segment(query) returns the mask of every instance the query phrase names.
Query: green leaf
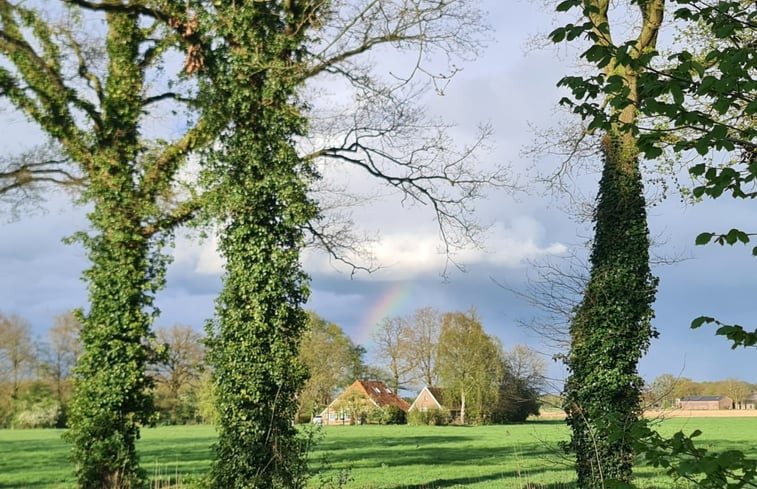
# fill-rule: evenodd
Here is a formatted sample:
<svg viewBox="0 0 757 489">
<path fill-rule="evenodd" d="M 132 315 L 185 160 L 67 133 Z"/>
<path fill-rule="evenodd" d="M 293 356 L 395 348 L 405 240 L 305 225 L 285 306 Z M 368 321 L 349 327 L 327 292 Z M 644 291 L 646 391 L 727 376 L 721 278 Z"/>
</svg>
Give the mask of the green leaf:
<svg viewBox="0 0 757 489">
<path fill-rule="evenodd" d="M 698 235 L 695 240 L 695 244 L 698 245 L 703 245 L 709 243 L 712 239 L 714 235 L 714 233 L 705 232 Z"/>
<path fill-rule="evenodd" d="M 566 32 L 565 28 L 560 28 L 556 29 L 550 33 L 548 37 L 552 42 L 557 43 L 558 43 L 564 40 L 566 36 Z"/>
<path fill-rule="evenodd" d="M 714 318 L 706 316 L 702 316 L 695 318 L 691 323 L 691 329 L 696 329 L 707 323 L 711 323 L 714 322 Z"/>
<path fill-rule="evenodd" d="M 556 6 L 555 10 L 558 12 L 566 12 L 572 8 L 578 5 L 580 3 L 576 0 L 565 0 Z"/>
</svg>

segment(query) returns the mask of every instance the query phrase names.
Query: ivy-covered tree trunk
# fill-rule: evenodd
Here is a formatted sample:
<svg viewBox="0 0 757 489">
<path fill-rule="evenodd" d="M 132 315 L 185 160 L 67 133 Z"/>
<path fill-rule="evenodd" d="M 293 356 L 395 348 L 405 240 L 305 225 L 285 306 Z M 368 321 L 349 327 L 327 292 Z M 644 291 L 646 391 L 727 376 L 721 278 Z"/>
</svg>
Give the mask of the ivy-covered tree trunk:
<svg viewBox="0 0 757 489">
<path fill-rule="evenodd" d="M 151 321 L 149 310 L 154 272 L 161 273 L 150 264 L 151 241 L 142 228 L 145 206 L 135 189 L 134 163 L 140 150 L 138 124 L 142 109 L 143 73 L 138 64 L 139 49 L 142 38 L 137 14 L 111 13 L 106 15 L 108 30 L 106 47 L 109 57 L 108 75 L 104 89 L 106 96 L 103 108 L 103 132 L 99 135 L 98 150 L 93 157 L 90 183 L 85 195 L 95 205 L 89 216 L 93 235 L 82 238 L 92 265 L 85 275 L 89 283 L 90 310 L 83 318 L 83 326 L 80 336 L 85 349 L 76 369 L 75 391 L 70 414 L 68 438 L 74 445 L 73 452 L 77 477 L 81 488 L 128 488 L 140 486 L 144 474 L 139 470 L 135 442 L 139 435 L 139 426 L 148 422 L 152 412 L 151 383 L 144 371 L 149 356 L 143 341 L 148 335 Z"/>
<path fill-rule="evenodd" d="M 89 309 L 82 312 L 83 327 L 80 336 L 84 349 L 75 371 L 75 387 L 66 437 L 73 445 L 72 453 L 78 485 L 83 488 L 134 488 L 144 485 L 135 447 L 141 425 L 148 423 L 153 411 L 149 380 L 144 371 L 151 354 L 149 345 L 154 293 L 162 287 L 167 259 L 161 252 L 176 226 L 190 218 L 199 206 L 197 200 L 179 200 L 173 191 L 176 174 L 190 151 L 211 139 L 201 120 L 173 141 L 152 139 L 142 129 L 158 110 L 154 104 L 164 101 L 184 103 L 192 91 L 178 80 L 168 92 L 144 82 L 153 69 L 164 69 L 165 54 L 184 40 L 165 25 L 184 26 L 171 11 L 157 19 L 153 11 L 135 3 L 72 1 L 40 5 L 0 0 L 0 96 L 35 124 L 51 139 L 52 162 L 21 160 L 14 170 L 2 175 L 11 182 L 2 186 L 2 192 L 28 188 L 39 191 L 45 183 L 62 185 L 81 191 L 80 201 L 91 206 L 89 230 L 76 234 L 86 249 L 92 266 L 83 274 L 89 289 Z M 104 25 L 104 32 L 80 33 L 84 25 Z M 177 10 L 184 15 L 184 3 Z"/>
<path fill-rule="evenodd" d="M 637 371 L 638 362 L 647 349 L 654 332 L 650 323 L 656 282 L 650 272 L 648 254 L 649 241 L 641 177 L 638 167 L 634 143 L 628 135 L 607 134 L 604 138 L 604 169 L 600 185 L 595 222 L 595 235 L 591 259 L 591 274 L 581 303 L 577 309 L 570 328 L 572 341 L 568 362 L 570 375 L 565 385 L 567 421 L 572 430 L 570 448 L 575 452 L 578 486 L 584 488 L 604 487 L 604 482 L 609 479 L 628 481 L 632 479 L 633 451 L 628 430 L 641 414 L 641 391 L 644 383 Z"/>
<path fill-rule="evenodd" d="M 607 0 L 567 0 L 557 8 L 565 11 L 572 6 L 581 6 L 587 23 L 574 29 L 584 30 L 592 45 L 582 56 L 602 69 L 599 77 L 613 86 L 601 108 L 577 106 L 576 113 L 596 116 L 591 126 L 606 131 L 602 138 L 603 170 L 599 188 L 595 213 L 595 233 L 590 261 L 592 270 L 581 302 L 576 308 L 570 327 L 571 343 L 567 361 L 569 376 L 565 386 L 565 409 L 572 436 L 568 446 L 575 453 L 578 488 L 603 488 L 607 480 L 631 482 L 634 456 L 630 429 L 641 414 L 641 393 L 644 380 L 638 375 L 637 366 L 656 334 L 651 325 L 657 281 L 651 273 L 649 263 L 649 236 L 643 187 L 639 165 L 639 150 L 635 129 L 641 95 L 638 80 L 644 64 L 653 56 L 664 10 L 664 0 L 647 0 L 629 3 L 625 8 L 635 5 L 640 9 L 641 21 L 637 38 L 618 46 L 613 43 L 608 11 L 611 5 Z M 560 83 L 569 86 L 577 98 L 586 98 L 591 81 L 576 77 L 566 77 Z M 552 34 L 554 40 L 577 37 L 577 33 L 559 29 Z"/>
<path fill-rule="evenodd" d="M 227 489 L 236 488 L 300 487 L 305 470 L 301 446 L 293 422 L 297 407 L 296 396 L 306 381 L 306 371 L 298 358 L 299 344 L 309 320 L 302 307 L 308 296 L 307 277 L 300 266 L 300 252 L 304 245 L 303 228 L 315 216 L 315 207 L 306 194 L 314 173 L 296 154 L 293 138 L 304 132 L 305 122 L 295 101 L 295 92 L 302 80 L 299 56 L 306 29 L 316 13 L 309 10 L 309 2 L 288 1 L 284 2 L 226 2 L 218 8 L 214 23 L 225 44 L 210 57 L 209 110 L 216 115 L 216 123 L 228 126 L 228 136 L 223 139 L 223 148 L 211 155 L 214 174 L 221 177 L 218 208 L 223 225 L 218 245 L 227 262 L 223 289 L 217 303 L 217 323 L 209 325 L 210 359 L 214 372 L 219 419 L 216 455 L 210 473 L 211 487 Z"/>
<path fill-rule="evenodd" d="M 137 14 L 109 13 L 106 17 L 108 28 L 106 46 L 109 62 L 102 113 L 103 125 L 91 163 L 90 181 L 84 197 L 95 204 L 89 215 L 92 234 L 82 238 L 92 265 L 84 274 L 89 284 L 90 309 L 83 319 L 84 326 L 80 334 L 84 350 L 76 369 L 75 386 L 67 437 L 74 444 L 73 455 L 80 488 L 129 488 L 142 486 L 144 471 L 139 469 L 135 443 L 139 436 L 139 427 L 147 423 L 153 411 L 152 397 L 149 390 L 152 384 L 144 371 L 150 355 L 144 341 L 150 334 L 152 294 L 162 281 L 164 267 L 161 259 L 155 261 L 153 237 L 146 233 L 143 225 L 150 211 L 149 202 L 145 202 L 137 187 L 138 180 L 134 163 L 140 159 L 139 120 L 142 112 L 144 73 L 139 64 L 139 49 L 143 38 Z"/>
</svg>

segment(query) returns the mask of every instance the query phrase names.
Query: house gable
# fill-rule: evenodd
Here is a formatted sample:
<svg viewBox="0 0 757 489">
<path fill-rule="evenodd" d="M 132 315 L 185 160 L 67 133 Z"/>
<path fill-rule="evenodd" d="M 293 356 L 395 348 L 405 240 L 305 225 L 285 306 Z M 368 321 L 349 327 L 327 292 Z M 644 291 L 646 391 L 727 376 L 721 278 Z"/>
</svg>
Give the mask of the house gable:
<svg viewBox="0 0 757 489">
<path fill-rule="evenodd" d="M 422 412 L 425 412 L 431 409 L 443 409 L 442 398 L 442 394 L 441 389 L 427 386 L 419 394 L 414 401 L 409 410 L 415 409 Z"/>
</svg>

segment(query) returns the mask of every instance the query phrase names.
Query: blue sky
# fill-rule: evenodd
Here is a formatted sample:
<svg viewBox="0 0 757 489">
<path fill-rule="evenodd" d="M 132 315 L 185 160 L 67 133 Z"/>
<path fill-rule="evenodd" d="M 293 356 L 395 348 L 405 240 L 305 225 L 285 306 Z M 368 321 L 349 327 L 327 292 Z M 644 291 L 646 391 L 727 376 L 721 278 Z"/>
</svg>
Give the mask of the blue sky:
<svg viewBox="0 0 757 489">
<path fill-rule="evenodd" d="M 462 250 L 457 257 L 467 271 L 451 270 L 446 279 L 441 277 L 445 261 L 439 251 L 438 229 L 427 209 L 401 206 L 396 195 L 389 195 L 353 212 L 353 218 L 366 230 L 381 237 L 373 249 L 384 268 L 374 273 L 352 275 L 317 252 L 308 252 L 303 263 L 312 278 L 312 295 L 307 307 L 342 326 L 356 341 L 369 340 L 370 323 L 378 310 L 393 315 L 408 314 L 419 307 L 432 306 L 442 311 L 477 309 L 487 331 L 500 337 L 505 347 L 523 342 L 543 351 L 542 339 L 517 324 L 539 313 L 495 281 L 521 290 L 530 269 L 527 261 L 562 255 L 568 249 L 581 246 L 591 231 L 590 223 L 578 223 L 566 212 L 567 202 L 529 181 L 535 169 L 547 171 L 555 164 L 549 157 L 534 160 L 522 154 L 534 137 L 529 125 L 545 128 L 565 123 L 554 109 L 561 94 L 554 85 L 573 63 L 566 49 L 527 50 L 533 35 L 549 30 L 552 14 L 529 2 L 504 2 L 493 0 L 485 3 L 495 36 L 478 60 L 468 63 L 441 97 L 429 95 L 426 102 L 431 112 L 457 125 L 452 134 L 463 141 L 471 137 L 479 123 L 490 122 L 494 130 L 490 151 L 480 156 L 482 164 L 509 164 L 525 188 L 519 193 L 492 190 L 477 206 L 477 218 L 487 229 L 478 249 Z M 649 210 L 651 233 L 660 243 L 654 250 L 659 255 L 685 257 L 681 262 L 654 268 L 660 279 L 654 326 L 661 332 L 639 369 L 648 380 L 667 372 L 703 381 L 735 377 L 757 383 L 753 350 L 732 350 L 709 329 L 689 330 L 691 319 L 703 313 L 747 325 L 755 312 L 754 292 L 757 279 L 749 247 L 693 246 L 694 238 L 701 231 L 725 230 L 750 223 L 750 203 L 727 198 L 692 205 L 673 194 Z M 80 245 L 63 245 L 61 238 L 87 226 L 83 209 L 72 207 L 65 195 L 52 195 L 45 212 L 3 224 L 0 245 L 0 311 L 28 318 L 38 335 L 43 335 L 55 315 L 86 303 L 85 285 L 79 278 L 88 261 Z M 180 235 L 165 289 L 157 301 L 162 313 L 157 325 L 184 323 L 200 328 L 212 314 L 214 299 L 220 287 L 221 263 L 211 241 L 199 242 Z M 0 144 L 2 151 L 14 150 L 34 141 L 35 132 L 11 111 L 0 112 L 6 138 Z M 594 196 L 597 176 L 590 174 L 578 181 L 582 194 Z M 557 379 L 564 375 L 558 364 L 550 363 L 550 374 Z M 351 186 L 371 185 L 355 174 Z"/>
</svg>

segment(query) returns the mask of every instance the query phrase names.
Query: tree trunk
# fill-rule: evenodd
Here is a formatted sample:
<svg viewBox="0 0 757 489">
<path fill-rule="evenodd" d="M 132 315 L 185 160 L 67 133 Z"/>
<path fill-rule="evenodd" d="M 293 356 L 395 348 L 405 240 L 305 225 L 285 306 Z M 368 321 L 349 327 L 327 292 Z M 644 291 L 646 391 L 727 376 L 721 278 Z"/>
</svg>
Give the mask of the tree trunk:
<svg viewBox="0 0 757 489">
<path fill-rule="evenodd" d="M 603 139 L 605 164 L 600 187 L 595 222 L 595 237 L 591 256 L 592 270 L 583 299 L 577 310 L 571 325 L 571 346 L 568 362 L 570 375 L 565 385 L 567 421 L 573 432 L 571 447 L 575 452 L 579 488 L 601 488 L 608 479 L 631 481 L 634 455 L 630 438 L 626 433 L 641 414 L 641 390 L 644 382 L 637 373 L 637 364 L 655 334 L 650 324 L 656 281 L 651 274 L 648 262 L 649 243 L 642 183 L 632 138 L 626 134 L 607 134 Z"/>
<path fill-rule="evenodd" d="M 463 389 L 461 392 L 461 424 L 464 425 L 465 423 L 465 409 L 466 399 L 465 392 Z"/>
<path fill-rule="evenodd" d="M 106 17 L 108 28 L 106 47 L 108 54 L 108 72 L 103 103 L 103 127 L 99 135 L 99 148 L 89 165 L 91 180 L 84 197 L 95 205 L 89 216 L 93 234 L 82 238 L 92 265 L 84 274 L 89 284 L 89 308 L 80 336 L 84 350 L 76 369 L 75 395 L 70 412 L 70 429 L 66 436 L 74 444 L 73 451 L 79 485 L 83 488 L 111 488 L 126 489 L 140 486 L 145 474 L 139 467 L 135 445 L 141 425 L 149 423 L 153 408 L 150 378 L 144 375 L 149 356 L 144 341 L 150 333 L 152 294 L 161 283 L 165 262 L 149 236 L 144 233 L 143 216 L 149 209 L 136 187 L 141 147 L 139 143 L 139 121 L 142 111 L 143 72 L 138 62 L 142 32 L 137 14 L 108 13 Z"/>
</svg>

